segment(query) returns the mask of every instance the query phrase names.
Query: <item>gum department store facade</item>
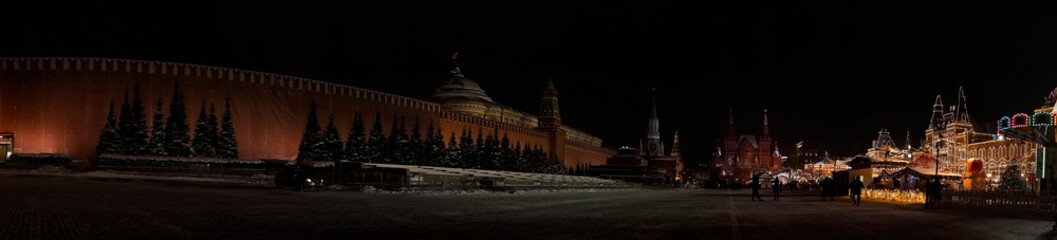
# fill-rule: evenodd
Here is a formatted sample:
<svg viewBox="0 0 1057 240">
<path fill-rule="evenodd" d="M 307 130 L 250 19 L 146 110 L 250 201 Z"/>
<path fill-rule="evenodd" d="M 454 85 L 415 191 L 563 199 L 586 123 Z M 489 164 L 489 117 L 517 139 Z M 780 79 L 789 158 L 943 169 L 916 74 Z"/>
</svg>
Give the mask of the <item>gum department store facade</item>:
<svg viewBox="0 0 1057 240">
<path fill-rule="evenodd" d="M 983 175 L 991 174 L 990 183 L 995 183 L 1004 170 L 1008 167 L 1014 165 L 1019 166 L 1021 172 L 1025 173 L 1024 178 L 1033 178 L 1036 167 L 1036 151 L 1040 146 L 1034 143 L 1014 138 L 1006 137 L 998 133 L 998 129 L 985 129 L 971 117 L 968 112 L 966 96 L 960 87 L 955 105 L 944 107 L 941 96 L 937 96 L 933 107 L 933 111 L 929 125 L 925 132 L 925 138 L 919 149 L 927 154 L 932 155 L 939 152 L 940 170 L 968 177 L 970 173 L 969 166 L 978 160 L 982 168 L 979 173 Z M 1054 97 L 1052 93 L 1042 108 L 1034 110 L 1035 114 L 1042 113 L 1048 115 L 1053 114 Z M 1017 114 L 1025 117 L 1023 121 L 1027 122 L 1026 114 Z"/>
</svg>

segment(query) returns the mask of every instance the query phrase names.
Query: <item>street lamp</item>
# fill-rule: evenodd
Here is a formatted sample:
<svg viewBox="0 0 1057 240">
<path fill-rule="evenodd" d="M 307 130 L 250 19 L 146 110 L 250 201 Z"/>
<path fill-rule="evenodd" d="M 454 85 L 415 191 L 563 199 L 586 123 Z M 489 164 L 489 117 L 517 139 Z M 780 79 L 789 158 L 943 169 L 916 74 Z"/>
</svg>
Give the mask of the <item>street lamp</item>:
<svg viewBox="0 0 1057 240">
<path fill-rule="evenodd" d="M 942 132 L 938 134 L 938 139 L 940 139 L 936 142 L 936 146 L 934 150 L 935 152 L 934 158 L 935 156 L 936 166 L 935 175 L 938 179 L 939 175 L 938 176 L 939 167 L 939 161 L 940 163 L 939 154 L 939 149 L 944 143 Z"/>
</svg>

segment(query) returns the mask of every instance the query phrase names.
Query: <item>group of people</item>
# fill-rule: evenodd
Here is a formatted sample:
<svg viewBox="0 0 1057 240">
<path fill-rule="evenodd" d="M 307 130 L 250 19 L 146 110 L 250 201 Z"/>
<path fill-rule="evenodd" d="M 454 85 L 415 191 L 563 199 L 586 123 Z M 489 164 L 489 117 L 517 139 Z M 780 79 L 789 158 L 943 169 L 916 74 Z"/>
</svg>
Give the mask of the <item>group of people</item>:
<svg viewBox="0 0 1057 240">
<path fill-rule="evenodd" d="M 761 182 L 759 180 L 759 174 L 753 177 L 751 184 L 750 182 L 752 192 L 752 196 L 751 201 L 763 201 L 760 195 L 759 191 L 761 186 Z M 772 181 L 773 200 L 777 201 L 782 191 L 783 184 L 777 176 Z"/>
<path fill-rule="evenodd" d="M 854 206 L 861 206 L 861 200 L 862 190 L 865 186 L 863 181 L 861 180 L 862 176 L 856 176 L 854 180 L 849 183 L 849 193 Z M 822 199 L 820 200 L 825 201 L 827 196 L 829 197 L 831 202 L 834 201 L 835 191 L 835 181 L 827 176 L 820 184 L 822 189 L 822 194 L 821 192 Z"/>
<path fill-rule="evenodd" d="M 941 199 L 942 185 L 938 178 L 937 178 L 927 184 L 926 189 L 925 195 L 926 199 L 925 208 L 935 208 L 934 204 Z"/>
<path fill-rule="evenodd" d="M 832 178 L 826 177 L 820 182 L 821 192 L 821 200 L 826 202 L 826 198 L 829 197 L 830 201 L 834 201 L 835 193 L 834 186 L 835 180 L 834 182 Z"/>
</svg>

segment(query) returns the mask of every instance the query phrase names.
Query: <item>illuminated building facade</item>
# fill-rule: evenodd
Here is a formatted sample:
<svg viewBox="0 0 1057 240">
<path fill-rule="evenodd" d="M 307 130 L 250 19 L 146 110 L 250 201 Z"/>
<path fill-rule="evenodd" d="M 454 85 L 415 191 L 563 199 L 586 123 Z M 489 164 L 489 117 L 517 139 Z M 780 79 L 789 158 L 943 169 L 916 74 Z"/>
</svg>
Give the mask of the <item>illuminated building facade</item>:
<svg viewBox="0 0 1057 240">
<path fill-rule="evenodd" d="M 713 175 L 731 182 L 745 182 L 750 181 L 753 174 L 758 173 L 764 173 L 775 174 L 783 169 L 782 157 L 779 153 L 769 133 L 767 110 L 763 111 L 763 127 L 760 136 L 746 134 L 738 136 L 735 131 L 733 110 L 732 108 L 727 130 L 720 146 L 718 146 L 712 162 Z"/>
<path fill-rule="evenodd" d="M 1026 179 L 1034 175 L 1036 151 L 1040 146 L 1034 143 L 987 132 L 979 131 L 979 126 L 968 113 L 965 94 L 960 87 L 956 104 L 945 109 L 940 96 L 936 98 L 929 127 L 925 132 L 926 138 L 921 147 L 922 153 L 930 155 L 938 154 L 941 172 L 948 172 L 967 177 L 977 173 L 982 175 L 991 176 L 986 180 L 991 184 L 997 184 L 1000 175 L 1008 167 L 1014 165 L 1019 166 Z M 1018 114 L 1011 118 L 1006 117 L 999 121 L 999 128 L 1013 124 L 1021 124 L 1027 126 L 1030 122 L 1028 114 Z M 1047 106 L 1036 110 L 1036 114 L 1041 113 L 1052 123 L 1052 99 Z M 981 162 L 979 172 L 971 172 L 973 162 Z M 995 129 L 988 129 L 984 131 L 998 131 Z"/>
<path fill-rule="evenodd" d="M 796 144 L 792 154 L 791 153 L 786 162 L 787 167 L 794 169 L 801 170 L 807 164 L 812 164 L 822 160 L 825 154 L 821 148 L 821 144 L 816 141 L 809 141 L 803 140 Z"/>
<path fill-rule="evenodd" d="M 956 104 L 945 109 L 940 95 L 937 95 L 929 125 L 925 132 L 926 139 L 921 145 L 921 149 L 925 154 L 936 155 L 940 165 L 940 170 L 963 175 L 966 171 L 966 164 L 971 144 L 995 140 L 998 137 L 994 134 L 985 133 L 976 129 L 978 125 L 968 113 L 967 100 L 963 90 L 960 86 Z"/>
</svg>

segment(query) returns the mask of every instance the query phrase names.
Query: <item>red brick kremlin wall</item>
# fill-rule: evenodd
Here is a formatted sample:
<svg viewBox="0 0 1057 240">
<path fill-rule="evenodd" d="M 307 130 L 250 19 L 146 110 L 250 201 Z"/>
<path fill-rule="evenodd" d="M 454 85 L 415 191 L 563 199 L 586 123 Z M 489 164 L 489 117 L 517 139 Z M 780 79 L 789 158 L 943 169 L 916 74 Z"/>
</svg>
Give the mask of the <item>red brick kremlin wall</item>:
<svg viewBox="0 0 1057 240">
<path fill-rule="evenodd" d="M 0 132 L 14 132 L 16 153 L 65 153 L 75 159 L 89 158 L 93 153 L 111 101 L 115 104 L 115 115 L 119 112 L 126 88 L 140 87 L 147 123 L 151 123 L 156 101 L 161 99 L 166 117 L 174 85 L 177 81 L 185 100 L 189 125 L 193 130 L 202 102 L 216 105 L 218 117 L 222 113 L 225 97 L 230 95 L 240 157 L 250 159 L 280 159 L 291 160 L 295 158 L 311 101 L 318 103 L 318 116 L 324 128 L 329 114 L 334 114 L 335 125 L 346 138 L 356 113 L 362 113 L 367 131 L 374 123 L 376 113 L 380 113 L 383 127 L 388 135 L 393 116 L 405 116 L 409 130 L 417 117 L 424 132 L 429 122 L 441 127 L 446 143 L 453 130 L 458 137 L 463 128 L 473 130 L 475 138 L 478 131 L 506 133 L 513 143 L 540 145 L 548 152 L 550 133 L 461 114 L 442 111 L 436 103 L 382 92 L 302 78 L 250 71 L 189 64 L 132 60 L 85 58 L 0 58 Z M 570 166 L 582 163 L 602 164 L 613 152 L 593 144 L 572 142 L 576 147 L 567 147 L 563 159 Z"/>
</svg>

